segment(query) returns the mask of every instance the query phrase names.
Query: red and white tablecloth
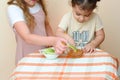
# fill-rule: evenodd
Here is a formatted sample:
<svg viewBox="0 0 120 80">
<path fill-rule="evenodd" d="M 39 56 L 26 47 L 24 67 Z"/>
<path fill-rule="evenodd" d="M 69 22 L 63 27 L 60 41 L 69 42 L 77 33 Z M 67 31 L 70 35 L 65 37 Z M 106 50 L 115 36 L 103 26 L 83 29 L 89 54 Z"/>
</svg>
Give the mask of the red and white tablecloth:
<svg viewBox="0 0 120 80">
<path fill-rule="evenodd" d="M 35 53 L 29 54 L 29 55 L 25 57 L 21 60 L 20 61 L 10 77 L 10 80 L 118 80 L 117 72 L 118 66 L 118 60 L 114 57 L 109 54 L 109 53 L 102 51 L 98 51 L 91 54 L 85 54 L 80 58 L 67 58 L 65 55 L 59 56 L 59 58 L 53 60 L 49 60 L 45 58 L 44 57 L 44 56 L 39 53 Z"/>
</svg>

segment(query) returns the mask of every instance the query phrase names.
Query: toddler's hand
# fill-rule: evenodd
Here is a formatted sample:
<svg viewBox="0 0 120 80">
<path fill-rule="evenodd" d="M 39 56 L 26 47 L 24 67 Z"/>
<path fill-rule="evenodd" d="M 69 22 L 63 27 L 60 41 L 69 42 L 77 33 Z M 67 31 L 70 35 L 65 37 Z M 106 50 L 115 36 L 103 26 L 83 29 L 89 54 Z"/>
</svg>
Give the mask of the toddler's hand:
<svg viewBox="0 0 120 80">
<path fill-rule="evenodd" d="M 69 43 L 75 46 L 75 42 L 74 42 L 73 38 L 69 37 L 68 41 L 67 39 L 68 43 Z"/>
<path fill-rule="evenodd" d="M 62 38 L 59 38 L 58 36 L 56 43 L 54 47 L 56 52 L 56 53 L 61 54 L 66 50 L 67 46 L 63 44 L 63 42 L 67 44 L 67 40 L 66 40 Z"/>
<path fill-rule="evenodd" d="M 95 51 L 95 46 L 92 44 L 90 43 L 86 45 L 83 49 L 84 52 L 87 53 L 91 53 Z"/>
</svg>

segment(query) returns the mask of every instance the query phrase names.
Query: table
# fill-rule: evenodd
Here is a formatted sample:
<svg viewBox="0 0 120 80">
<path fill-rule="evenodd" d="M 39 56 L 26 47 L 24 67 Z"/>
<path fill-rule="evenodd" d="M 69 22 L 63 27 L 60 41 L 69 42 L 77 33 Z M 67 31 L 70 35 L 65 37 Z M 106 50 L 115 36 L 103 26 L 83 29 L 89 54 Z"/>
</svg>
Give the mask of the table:
<svg viewBox="0 0 120 80">
<path fill-rule="evenodd" d="M 10 80 L 75 80 L 73 79 L 78 80 L 118 80 L 117 72 L 118 66 L 118 62 L 117 58 L 114 57 L 110 54 L 106 52 L 101 50 L 97 50 L 97 51 L 91 54 L 85 54 L 80 58 L 69 58 L 65 56 L 67 55 L 62 55 L 57 58 L 58 59 L 50 60 L 46 59 L 42 54 L 38 53 L 32 53 L 28 55 L 22 59 L 20 61 L 17 66 L 13 72 L 10 77 Z"/>
</svg>

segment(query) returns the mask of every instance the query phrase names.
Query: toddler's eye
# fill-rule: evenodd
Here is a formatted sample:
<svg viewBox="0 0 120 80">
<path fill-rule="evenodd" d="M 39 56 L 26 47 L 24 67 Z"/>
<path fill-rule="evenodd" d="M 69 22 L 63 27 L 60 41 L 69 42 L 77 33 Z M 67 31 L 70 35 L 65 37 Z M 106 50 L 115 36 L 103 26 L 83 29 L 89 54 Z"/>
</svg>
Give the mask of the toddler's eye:
<svg viewBox="0 0 120 80">
<path fill-rule="evenodd" d="M 85 17 L 89 17 L 91 15 L 85 15 Z"/>
<path fill-rule="evenodd" d="M 80 16 L 82 14 L 76 13 L 77 16 Z"/>
<path fill-rule="evenodd" d="M 85 15 L 85 17 L 88 17 L 92 14 L 87 14 L 89 15 Z"/>
<path fill-rule="evenodd" d="M 87 17 L 89 17 L 89 15 L 84 16 Z"/>
</svg>

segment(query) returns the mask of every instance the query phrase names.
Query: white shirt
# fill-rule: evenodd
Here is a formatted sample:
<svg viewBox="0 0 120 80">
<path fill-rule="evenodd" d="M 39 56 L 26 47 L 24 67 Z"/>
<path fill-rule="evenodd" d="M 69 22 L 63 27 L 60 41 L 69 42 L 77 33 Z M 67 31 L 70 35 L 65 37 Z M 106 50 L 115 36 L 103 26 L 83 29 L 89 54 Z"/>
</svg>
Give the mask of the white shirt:
<svg viewBox="0 0 120 80">
<path fill-rule="evenodd" d="M 9 5 L 8 8 L 7 13 L 8 11 L 8 16 L 11 28 L 12 27 L 13 27 L 15 23 L 21 21 L 25 21 L 25 19 L 24 14 L 22 10 L 19 6 L 15 5 Z M 41 8 L 41 6 L 37 3 L 38 4 L 34 4 L 36 5 L 32 7 L 29 7 L 29 10 L 31 14 L 38 12 Z"/>
<path fill-rule="evenodd" d="M 72 12 L 68 12 L 70 13 L 65 14 L 62 19 L 59 25 L 58 26 L 62 29 L 69 35 L 73 38 L 77 46 L 80 47 L 78 46 L 83 47 L 84 46 L 92 40 L 93 40 L 95 36 L 94 35 L 95 32 L 100 30 L 104 27 L 103 26 L 102 22 L 100 18 L 96 13 L 92 13 L 90 18 L 89 21 L 83 23 L 79 23 L 74 17 Z"/>
</svg>

